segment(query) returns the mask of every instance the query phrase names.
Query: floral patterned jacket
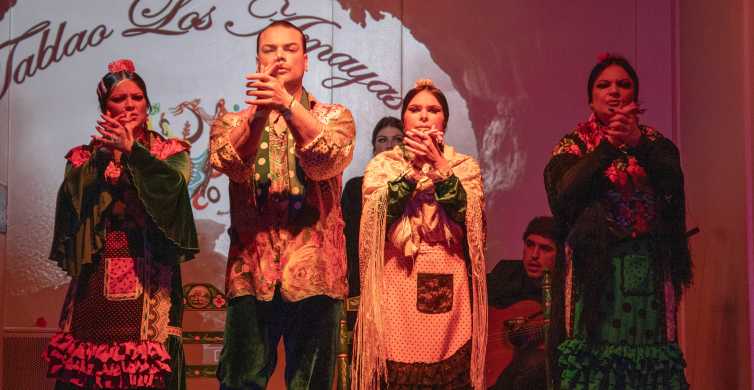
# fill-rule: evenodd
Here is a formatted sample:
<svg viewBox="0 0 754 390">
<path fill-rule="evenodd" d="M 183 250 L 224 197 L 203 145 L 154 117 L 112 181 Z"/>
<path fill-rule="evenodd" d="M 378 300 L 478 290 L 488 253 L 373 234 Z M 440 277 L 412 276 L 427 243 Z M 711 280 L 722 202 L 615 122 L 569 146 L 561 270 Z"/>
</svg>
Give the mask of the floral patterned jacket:
<svg viewBox="0 0 754 390">
<path fill-rule="evenodd" d="M 321 124 L 321 133 L 307 145 L 295 144 L 289 130 L 281 134 L 268 123 L 254 159 L 243 160 L 231 144 L 228 135 L 236 127 L 249 127 L 241 114 L 221 111 L 214 123 L 210 145 L 210 160 L 213 167 L 230 178 L 231 243 L 226 274 L 226 292 L 229 299 L 252 294 L 260 300 L 271 301 L 278 285 L 285 301 L 297 301 L 316 295 L 325 295 L 335 298 L 344 298 L 347 293 L 345 246 L 340 200 L 342 173 L 352 159 L 355 125 L 351 112 L 342 105 L 317 103 L 307 95 L 311 112 Z"/>
</svg>

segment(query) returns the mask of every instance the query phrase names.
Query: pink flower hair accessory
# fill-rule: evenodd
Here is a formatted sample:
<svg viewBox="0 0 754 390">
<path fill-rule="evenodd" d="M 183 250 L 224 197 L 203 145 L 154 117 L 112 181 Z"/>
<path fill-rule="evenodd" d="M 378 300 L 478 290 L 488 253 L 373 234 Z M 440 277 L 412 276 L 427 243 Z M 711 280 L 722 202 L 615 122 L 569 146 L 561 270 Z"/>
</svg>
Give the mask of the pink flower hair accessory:
<svg viewBox="0 0 754 390">
<path fill-rule="evenodd" d="M 119 59 L 108 64 L 108 71 L 111 73 L 116 73 L 125 71 L 131 73 L 135 72 L 135 67 L 133 61 L 129 59 Z"/>
</svg>

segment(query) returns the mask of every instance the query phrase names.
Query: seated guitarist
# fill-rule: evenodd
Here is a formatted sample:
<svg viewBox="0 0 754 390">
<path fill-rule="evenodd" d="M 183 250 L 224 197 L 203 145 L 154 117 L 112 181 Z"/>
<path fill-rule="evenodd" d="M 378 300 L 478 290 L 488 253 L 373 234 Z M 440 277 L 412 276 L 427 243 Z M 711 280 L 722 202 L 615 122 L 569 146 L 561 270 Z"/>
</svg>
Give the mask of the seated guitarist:
<svg viewBox="0 0 754 390">
<path fill-rule="evenodd" d="M 553 218 L 548 216 L 541 216 L 533 219 L 528 225 L 523 235 L 524 248 L 522 261 L 500 261 L 487 276 L 490 318 L 487 360 L 487 384 L 496 390 L 515 389 L 519 390 L 536 389 L 546 389 L 544 335 L 544 324 L 542 301 L 542 277 L 545 270 L 553 267 L 556 257 L 555 228 Z"/>
</svg>

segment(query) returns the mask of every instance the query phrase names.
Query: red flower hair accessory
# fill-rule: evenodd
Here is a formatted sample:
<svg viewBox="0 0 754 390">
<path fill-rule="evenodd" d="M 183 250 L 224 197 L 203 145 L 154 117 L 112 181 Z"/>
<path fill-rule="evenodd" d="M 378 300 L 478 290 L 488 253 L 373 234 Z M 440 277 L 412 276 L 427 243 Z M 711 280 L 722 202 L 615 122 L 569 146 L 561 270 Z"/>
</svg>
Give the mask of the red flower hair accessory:
<svg viewBox="0 0 754 390">
<path fill-rule="evenodd" d="M 603 62 L 613 57 L 609 52 L 603 52 L 599 54 L 598 54 L 597 58 L 598 62 Z"/>
<path fill-rule="evenodd" d="M 135 72 L 135 67 L 133 62 L 129 59 L 120 59 L 110 63 L 108 66 L 108 71 L 111 73 L 116 73 L 124 71 L 131 73 Z"/>
</svg>

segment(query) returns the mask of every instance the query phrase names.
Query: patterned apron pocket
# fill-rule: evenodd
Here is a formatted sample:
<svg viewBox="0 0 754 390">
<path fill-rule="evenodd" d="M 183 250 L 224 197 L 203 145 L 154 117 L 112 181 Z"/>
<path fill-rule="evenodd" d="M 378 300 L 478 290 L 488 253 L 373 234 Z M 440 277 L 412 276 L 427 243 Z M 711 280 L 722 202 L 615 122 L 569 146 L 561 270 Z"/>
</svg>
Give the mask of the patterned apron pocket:
<svg viewBox="0 0 754 390">
<path fill-rule="evenodd" d="M 105 258 L 105 279 L 104 294 L 107 300 L 115 301 L 132 300 L 138 298 L 143 292 L 143 286 L 138 276 L 137 267 L 138 260 L 133 258 L 123 257 L 125 258 Z"/>
<path fill-rule="evenodd" d="M 650 270 L 649 257 L 642 255 L 626 255 L 621 258 L 620 264 L 621 270 L 621 289 L 623 293 L 628 296 L 643 296 L 652 295 L 654 291 L 653 281 L 650 274 Z"/>
<path fill-rule="evenodd" d="M 417 310 L 422 313 L 431 314 L 437 314 L 449 312 L 452 308 L 453 302 L 453 274 L 418 273 L 417 282 Z"/>
</svg>

